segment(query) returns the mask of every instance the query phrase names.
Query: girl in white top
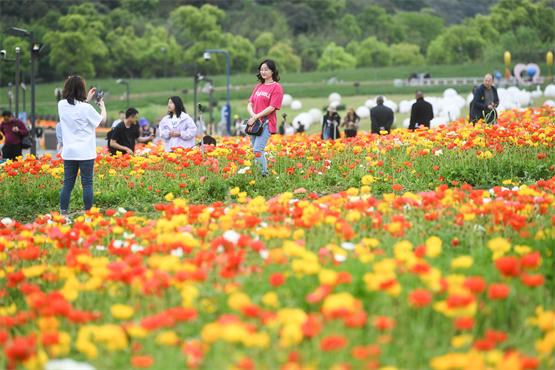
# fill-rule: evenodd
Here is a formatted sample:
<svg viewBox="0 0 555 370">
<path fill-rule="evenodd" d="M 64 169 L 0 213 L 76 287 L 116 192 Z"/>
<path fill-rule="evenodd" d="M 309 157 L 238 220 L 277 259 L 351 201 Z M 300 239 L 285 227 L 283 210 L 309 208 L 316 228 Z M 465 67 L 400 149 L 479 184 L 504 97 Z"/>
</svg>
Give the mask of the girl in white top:
<svg viewBox="0 0 555 370">
<path fill-rule="evenodd" d="M 96 156 L 96 127 L 106 122 L 106 109 L 102 98 L 96 101 L 101 110 L 100 115 L 88 102 L 94 99 L 96 89 L 92 88 L 86 93 L 85 81 L 79 76 L 70 76 L 65 82 L 63 92 L 63 100 L 59 100 L 58 107 L 63 145 L 61 155 L 64 160 L 64 184 L 60 194 L 60 209 L 62 214 L 67 214 L 71 195 L 79 170 L 80 172 L 85 210 L 89 210 L 93 203 L 93 185 L 94 163 Z"/>
<path fill-rule="evenodd" d="M 197 128 L 192 118 L 185 112 L 185 108 L 180 97 L 174 96 L 168 100 L 168 115 L 161 120 L 159 125 L 160 135 L 164 142 L 164 150 L 169 153 L 174 148 L 180 147 L 185 148 L 193 148 L 195 145 L 195 138 L 197 134 Z"/>
</svg>

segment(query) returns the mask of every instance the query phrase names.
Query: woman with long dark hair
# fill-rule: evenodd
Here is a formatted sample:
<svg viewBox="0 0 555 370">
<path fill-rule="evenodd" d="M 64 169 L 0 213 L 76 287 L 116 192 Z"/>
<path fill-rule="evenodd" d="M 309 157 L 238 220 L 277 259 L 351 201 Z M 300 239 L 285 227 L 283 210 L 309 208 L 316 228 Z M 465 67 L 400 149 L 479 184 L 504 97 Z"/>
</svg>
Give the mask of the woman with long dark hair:
<svg viewBox="0 0 555 370">
<path fill-rule="evenodd" d="M 174 148 L 182 147 L 183 148 L 191 148 L 195 146 L 195 139 L 197 132 L 197 128 L 192 118 L 186 113 L 184 105 L 180 97 L 176 96 L 171 96 L 168 101 L 168 114 L 161 120 L 159 125 L 160 135 L 164 142 L 164 148 L 166 152 L 170 152 Z"/>
<path fill-rule="evenodd" d="M 283 97 L 283 88 L 278 82 L 280 78 L 278 70 L 274 61 L 266 58 L 259 66 L 257 75 L 258 83 L 254 89 L 249 99 L 247 110 L 250 116 L 248 123 L 249 125 L 260 119 L 264 122 L 262 134 L 258 136 L 251 136 L 251 144 L 256 159 L 261 167 L 263 176 L 267 176 L 268 172 L 268 168 L 265 153 L 265 148 L 271 134 L 275 134 L 277 130 L 276 110 L 281 109 Z"/>
<path fill-rule="evenodd" d="M 93 204 L 93 184 L 94 164 L 96 157 L 96 129 L 101 123 L 105 123 L 107 115 L 104 100 L 100 97 L 96 102 L 100 109 L 100 115 L 89 103 L 96 96 L 96 88 L 92 88 L 87 92 L 84 79 L 79 76 L 70 76 L 65 82 L 63 92 L 63 99 L 58 102 L 58 112 L 60 121 L 63 145 L 61 155 L 64 161 L 64 184 L 60 194 L 60 209 L 62 214 L 68 213 L 71 194 L 79 171 L 80 172 L 83 194 L 84 209 L 89 210 Z"/>
</svg>

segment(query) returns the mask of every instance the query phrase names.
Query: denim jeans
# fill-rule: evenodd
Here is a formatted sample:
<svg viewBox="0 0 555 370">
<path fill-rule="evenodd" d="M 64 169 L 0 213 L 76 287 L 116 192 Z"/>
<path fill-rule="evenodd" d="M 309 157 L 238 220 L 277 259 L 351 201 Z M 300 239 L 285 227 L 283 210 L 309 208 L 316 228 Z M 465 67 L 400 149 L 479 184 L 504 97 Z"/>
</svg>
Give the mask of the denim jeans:
<svg viewBox="0 0 555 370">
<path fill-rule="evenodd" d="M 268 168 L 264 150 L 267 143 L 271 135 L 267 124 L 265 124 L 263 130 L 262 134 L 259 136 L 250 136 L 251 144 L 256 160 L 261 165 L 262 169 L 262 174 L 265 175 L 268 173 Z"/>
<path fill-rule="evenodd" d="M 95 159 L 89 160 L 64 160 L 64 184 L 60 194 L 60 210 L 63 212 L 68 212 L 71 194 L 74 187 L 78 172 L 80 169 L 81 182 L 83 190 L 83 201 L 85 210 L 89 210 L 92 206 L 93 202 L 93 176 Z"/>
</svg>

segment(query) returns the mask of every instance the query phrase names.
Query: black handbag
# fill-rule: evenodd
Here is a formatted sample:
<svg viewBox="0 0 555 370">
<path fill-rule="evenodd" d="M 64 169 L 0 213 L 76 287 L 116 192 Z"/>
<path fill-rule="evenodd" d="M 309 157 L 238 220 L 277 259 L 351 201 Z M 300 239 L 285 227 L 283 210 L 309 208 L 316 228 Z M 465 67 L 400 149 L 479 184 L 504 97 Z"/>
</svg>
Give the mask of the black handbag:
<svg viewBox="0 0 555 370">
<path fill-rule="evenodd" d="M 253 123 L 249 125 L 247 120 L 244 122 L 246 126 L 245 131 L 248 135 L 256 136 L 260 136 L 262 134 L 264 126 L 265 125 L 267 121 L 264 121 L 264 122 L 259 119 L 253 122 Z"/>
<path fill-rule="evenodd" d="M 24 149 L 29 149 L 31 148 L 33 143 L 31 138 L 28 134 L 27 136 L 23 137 L 21 141 L 21 148 Z"/>
</svg>

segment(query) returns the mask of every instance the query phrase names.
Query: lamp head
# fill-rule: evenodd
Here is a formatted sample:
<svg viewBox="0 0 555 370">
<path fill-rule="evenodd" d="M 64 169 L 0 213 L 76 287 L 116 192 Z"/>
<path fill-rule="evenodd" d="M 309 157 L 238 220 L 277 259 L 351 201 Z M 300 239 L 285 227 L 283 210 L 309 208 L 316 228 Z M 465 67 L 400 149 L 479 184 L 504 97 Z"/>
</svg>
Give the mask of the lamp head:
<svg viewBox="0 0 555 370">
<path fill-rule="evenodd" d="M 1 50 L 0 51 L 0 60 L 2 60 L 6 59 L 7 52 L 5 52 L 7 51 L 3 49 Z"/>
<path fill-rule="evenodd" d="M 211 54 L 208 52 L 204 52 L 203 55 L 204 60 L 207 61 L 211 60 Z"/>
</svg>

